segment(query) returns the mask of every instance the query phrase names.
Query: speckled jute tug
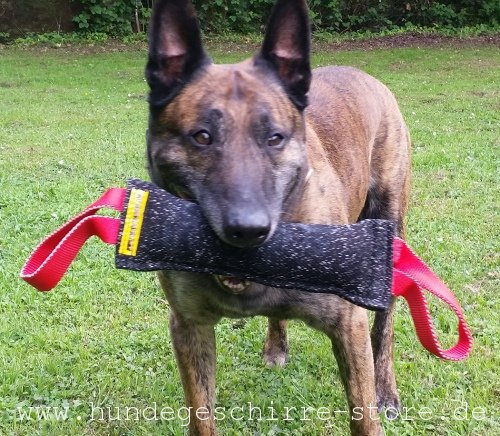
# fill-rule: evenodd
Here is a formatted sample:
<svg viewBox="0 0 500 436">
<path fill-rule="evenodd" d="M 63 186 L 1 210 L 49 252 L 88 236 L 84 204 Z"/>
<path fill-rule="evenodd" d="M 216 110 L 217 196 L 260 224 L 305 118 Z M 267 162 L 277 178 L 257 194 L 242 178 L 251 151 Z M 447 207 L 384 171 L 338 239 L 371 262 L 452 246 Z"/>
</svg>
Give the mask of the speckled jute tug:
<svg viewBox="0 0 500 436">
<path fill-rule="evenodd" d="M 306 291 L 336 294 L 355 304 L 371 309 L 386 309 L 391 299 L 392 267 L 392 250 L 395 225 L 385 220 L 366 220 L 353 225 L 337 226 L 280 223 L 271 239 L 260 247 L 243 249 L 230 246 L 222 242 L 213 232 L 197 204 L 181 200 L 147 182 L 131 179 L 125 203 L 140 201 L 132 198 L 136 190 L 150 193 L 145 207 L 138 245 L 135 255 L 131 255 L 122 244 L 117 244 L 116 267 L 138 271 L 153 270 L 181 270 L 233 276 L 275 287 L 300 289 Z M 122 242 L 127 223 L 123 218 L 118 239 Z"/>
</svg>

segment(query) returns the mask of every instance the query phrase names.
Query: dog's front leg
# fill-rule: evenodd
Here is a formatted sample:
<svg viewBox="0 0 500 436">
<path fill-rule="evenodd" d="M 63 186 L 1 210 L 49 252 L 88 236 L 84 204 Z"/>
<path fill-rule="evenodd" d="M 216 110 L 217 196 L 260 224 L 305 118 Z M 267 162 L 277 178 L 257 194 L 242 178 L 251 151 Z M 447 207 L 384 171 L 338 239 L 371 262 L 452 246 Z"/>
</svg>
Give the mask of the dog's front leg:
<svg viewBox="0 0 500 436">
<path fill-rule="evenodd" d="M 269 367 L 277 366 L 284 367 L 288 359 L 288 352 L 289 350 L 287 336 L 287 321 L 274 318 L 269 318 L 268 323 L 268 328 L 266 340 L 263 349 L 263 357 L 265 364 Z"/>
<path fill-rule="evenodd" d="M 207 436 L 216 434 L 214 418 L 216 353 L 214 327 L 212 324 L 198 324 L 186 319 L 172 311 L 170 318 L 170 332 L 184 391 L 186 406 L 189 410 L 189 434 L 193 436 Z"/>
<path fill-rule="evenodd" d="M 362 436 L 384 435 L 383 430 L 380 424 L 377 408 L 377 401 L 375 387 L 374 365 L 368 323 L 368 316 L 366 310 L 349 304 L 349 309 L 344 312 L 335 329 L 328 333 L 332 341 L 332 347 L 338 363 L 340 373 L 346 392 L 350 415 L 351 435 Z"/>
<path fill-rule="evenodd" d="M 385 408 L 385 416 L 391 419 L 397 419 L 401 405 L 398 393 L 393 365 L 393 345 L 394 341 L 393 324 L 393 313 L 395 308 L 396 302 L 394 297 L 387 311 L 376 313 L 374 323 L 371 332 L 371 339 L 374 357 L 377 400 L 377 406 L 380 413 Z"/>
</svg>

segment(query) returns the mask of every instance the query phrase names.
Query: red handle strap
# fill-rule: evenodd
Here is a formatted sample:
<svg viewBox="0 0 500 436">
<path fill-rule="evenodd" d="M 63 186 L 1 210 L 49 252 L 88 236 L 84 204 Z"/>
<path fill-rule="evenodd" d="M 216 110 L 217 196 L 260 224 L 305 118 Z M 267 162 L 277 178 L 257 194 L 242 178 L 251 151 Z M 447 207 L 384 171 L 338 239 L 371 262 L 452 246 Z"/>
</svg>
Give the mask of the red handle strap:
<svg viewBox="0 0 500 436">
<path fill-rule="evenodd" d="M 40 291 L 48 291 L 56 286 L 87 239 L 94 235 L 98 236 L 103 242 L 112 245 L 116 244 L 121 220 L 115 218 L 95 215 L 100 208 L 111 208 L 122 212 L 126 190 L 122 188 L 111 188 L 81 213 L 69 221 L 42 241 L 36 248 L 26 262 L 21 271 L 22 278 Z"/>
<path fill-rule="evenodd" d="M 430 352 L 441 358 L 449 360 L 463 360 L 470 354 L 472 347 L 472 337 L 467 325 L 461 308 L 457 300 L 451 291 L 407 245 L 401 238 L 395 238 L 393 245 L 393 261 L 394 265 L 392 295 L 404 297 L 408 303 L 418 337 L 422 345 Z M 424 294 L 424 289 L 440 299 L 452 308 L 458 319 L 458 330 L 459 338 L 456 345 L 447 350 L 443 350 L 439 344 L 430 313 L 427 301 Z"/>
<path fill-rule="evenodd" d="M 413 253 L 403 240 L 394 237 L 393 248 L 393 278 L 392 295 L 404 297 L 408 303 L 418 337 L 423 346 L 432 353 L 444 359 L 453 360 L 461 360 L 468 356 L 472 347 L 472 339 L 459 304 L 454 295 L 420 258 Z M 95 215 L 98 210 L 105 207 L 123 211 L 126 190 L 122 188 L 112 188 L 107 191 L 95 202 L 41 242 L 28 259 L 21 272 L 21 277 L 40 291 L 48 291 L 56 286 L 87 239 L 94 235 L 98 236 L 105 244 L 116 245 L 121 221 L 115 218 Z M 453 309 L 458 318 L 458 327 L 459 339 L 456 345 L 444 351 L 439 344 L 425 296 L 424 289 L 441 299 Z"/>
</svg>

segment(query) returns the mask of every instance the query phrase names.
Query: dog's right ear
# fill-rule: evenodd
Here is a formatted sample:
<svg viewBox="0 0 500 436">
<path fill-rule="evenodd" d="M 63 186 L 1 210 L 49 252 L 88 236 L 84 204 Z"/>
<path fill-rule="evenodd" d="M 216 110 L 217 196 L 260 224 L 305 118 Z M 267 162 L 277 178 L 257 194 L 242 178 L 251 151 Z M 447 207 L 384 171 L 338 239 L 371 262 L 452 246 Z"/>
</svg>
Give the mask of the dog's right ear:
<svg viewBox="0 0 500 436">
<path fill-rule="evenodd" d="M 204 50 L 201 39 L 201 34 L 195 11 L 190 0 L 158 0 L 155 4 L 150 24 L 148 62 L 146 68 L 146 78 L 151 90 L 149 100 L 151 106 L 157 108 L 163 107 L 170 102 L 199 69 L 211 62 Z"/>
</svg>

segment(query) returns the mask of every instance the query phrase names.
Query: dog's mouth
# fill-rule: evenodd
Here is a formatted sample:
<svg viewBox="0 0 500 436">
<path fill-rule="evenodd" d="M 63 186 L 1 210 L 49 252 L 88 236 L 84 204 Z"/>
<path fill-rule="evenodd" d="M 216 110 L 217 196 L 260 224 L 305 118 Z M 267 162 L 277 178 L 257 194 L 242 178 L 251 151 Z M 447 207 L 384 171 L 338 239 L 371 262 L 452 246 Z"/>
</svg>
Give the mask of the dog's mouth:
<svg viewBox="0 0 500 436">
<path fill-rule="evenodd" d="M 215 280 L 221 288 L 226 291 L 235 294 L 239 294 L 243 292 L 250 286 L 251 282 L 245 280 L 230 276 L 214 275 Z"/>
<path fill-rule="evenodd" d="M 218 275 L 213 276 L 219 286 L 225 291 L 234 294 L 238 294 L 242 293 L 250 286 L 251 282 L 249 281 L 232 276 Z M 168 190 L 179 198 L 196 203 L 198 203 L 195 198 L 193 194 L 187 189 L 174 184 L 170 184 Z"/>
</svg>

